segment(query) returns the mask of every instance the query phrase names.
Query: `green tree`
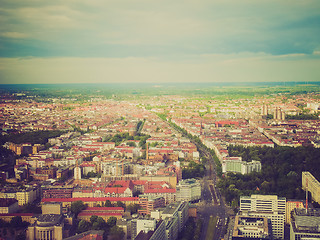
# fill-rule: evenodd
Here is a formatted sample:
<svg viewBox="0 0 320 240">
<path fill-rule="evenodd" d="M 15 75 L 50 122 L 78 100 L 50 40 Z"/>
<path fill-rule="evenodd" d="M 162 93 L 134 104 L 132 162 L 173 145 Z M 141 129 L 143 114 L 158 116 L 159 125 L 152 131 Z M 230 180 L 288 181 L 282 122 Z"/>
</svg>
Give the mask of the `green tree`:
<svg viewBox="0 0 320 240">
<path fill-rule="evenodd" d="M 78 225 L 77 232 L 80 233 L 85 232 L 89 230 L 90 230 L 91 226 L 90 222 L 84 221 L 86 220 L 81 220 Z"/>
<path fill-rule="evenodd" d="M 122 228 L 119 227 L 115 225 L 116 226 L 111 227 L 109 233 L 109 239 L 112 240 L 122 240 L 125 234 Z"/>
<path fill-rule="evenodd" d="M 125 209 L 126 209 L 126 205 L 122 202 L 121 201 L 117 201 L 116 206 L 117 207 L 121 207 Z"/>
<path fill-rule="evenodd" d="M 82 202 L 84 201 L 75 201 L 77 202 L 73 202 L 71 205 L 71 212 L 75 214 L 77 216 L 82 210 L 86 208 L 86 205 Z"/>
<path fill-rule="evenodd" d="M 107 227 L 106 223 L 102 217 L 98 217 L 93 223 L 92 225 L 92 229 L 95 230 L 102 230 Z"/>
<path fill-rule="evenodd" d="M 90 218 L 90 220 L 91 224 L 92 224 L 97 220 L 98 216 L 94 215 L 93 214 Z"/>
<path fill-rule="evenodd" d="M 113 205 L 110 200 L 106 200 L 105 205 L 105 207 L 113 207 Z"/>
<path fill-rule="evenodd" d="M 138 204 L 131 204 L 127 206 L 127 210 L 131 212 L 131 214 L 137 213 L 138 209 L 140 209 L 140 205 Z"/>
<path fill-rule="evenodd" d="M 21 216 L 16 216 L 12 218 L 10 222 L 10 226 L 15 227 L 13 228 L 21 227 L 22 225 L 22 220 Z"/>
<path fill-rule="evenodd" d="M 117 219 L 116 217 L 110 217 L 107 221 L 107 226 L 108 224 L 109 228 L 111 228 L 116 225 Z"/>
</svg>

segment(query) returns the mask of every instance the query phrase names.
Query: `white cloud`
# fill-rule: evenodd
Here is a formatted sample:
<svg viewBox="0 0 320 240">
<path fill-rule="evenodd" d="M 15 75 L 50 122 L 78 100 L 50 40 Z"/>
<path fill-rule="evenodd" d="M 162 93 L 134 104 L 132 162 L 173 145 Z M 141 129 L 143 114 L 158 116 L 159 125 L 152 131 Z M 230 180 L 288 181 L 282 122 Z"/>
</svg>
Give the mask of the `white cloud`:
<svg viewBox="0 0 320 240">
<path fill-rule="evenodd" d="M 28 35 L 24 33 L 18 32 L 2 32 L 4 33 L 0 33 L 0 36 L 8 38 L 19 39 L 28 38 Z"/>
</svg>

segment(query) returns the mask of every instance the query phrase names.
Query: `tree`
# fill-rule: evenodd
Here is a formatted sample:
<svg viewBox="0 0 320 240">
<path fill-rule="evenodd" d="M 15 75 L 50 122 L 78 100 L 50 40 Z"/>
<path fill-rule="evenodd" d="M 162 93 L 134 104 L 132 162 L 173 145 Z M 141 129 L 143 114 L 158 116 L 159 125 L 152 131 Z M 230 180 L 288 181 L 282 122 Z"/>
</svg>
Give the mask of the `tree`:
<svg viewBox="0 0 320 240">
<path fill-rule="evenodd" d="M 92 224 L 97 220 L 98 216 L 94 215 L 93 214 L 90 218 L 90 220 L 91 224 Z"/>
<path fill-rule="evenodd" d="M 75 201 L 77 202 L 73 202 L 71 205 L 71 212 L 75 214 L 77 216 L 82 210 L 86 208 L 86 205 L 82 202 L 84 201 Z"/>
<path fill-rule="evenodd" d="M 110 200 L 106 200 L 105 205 L 105 207 L 113 207 L 113 205 Z"/>
<path fill-rule="evenodd" d="M 12 218 L 10 222 L 10 225 L 15 228 L 23 226 L 22 225 L 22 220 L 21 216 L 16 216 Z"/>
<path fill-rule="evenodd" d="M 20 232 L 15 238 L 15 240 L 25 240 L 26 238 L 26 233 L 24 232 Z"/>
<path fill-rule="evenodd" d="M 111 227 L 110 231 L 109 232 L 109 239 L 114 240 L 122 240 L 125 234 L 122 228 L 119 227 L 115 225 L 116 226 Z"/>
<path fill-rule="evenodd" d="M 91 227 L 91 224 L 88 222 L 84 220 L 81 220 L 78 225 L 78 227 L 77 232 L 80 233 L 88 231 Z"/>
<path fill-rule="evenodd" d="M 117 201 L 116 206 L 117 207 L 121 207 L 125 209 L 126 209 L 126 205 L 122 202 L 121 201 Z"/>
<path fill-rule="evenodd" d="M 116 225 L 117 219 L 116 217 L 110 217 L 107 221 L 107 225 L 111 228 Z"/>
<path fill-rule="evenodd" d="M 126 209 L 131 212 L 131 214 L 137 213 L 138 209 L 140 209 L 140 205 L 138 204 L 132 204 L 128 205 Z"/>
</svg>

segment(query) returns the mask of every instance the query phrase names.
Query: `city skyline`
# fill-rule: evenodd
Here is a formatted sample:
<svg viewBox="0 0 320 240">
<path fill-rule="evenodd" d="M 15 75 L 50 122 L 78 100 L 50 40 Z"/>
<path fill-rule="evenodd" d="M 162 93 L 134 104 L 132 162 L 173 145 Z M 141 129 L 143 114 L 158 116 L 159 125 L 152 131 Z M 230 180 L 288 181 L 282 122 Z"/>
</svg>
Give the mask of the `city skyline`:
<svg viewBox="0 0 320 240">
<path fill-rule="evenodd" d="M 319 39 L 320 3 L 316 1 L 243 1 L 239 2 L 214 0 L 188 1 L 179 2 L 141 0 L 137 1 L 60 1 L 50 2 L 36 1 L 11 1 L 1 0 L 0 67 L 0 84 L 18 83 L 66 83 L 157 82 L 278 82 L 297 81 L 308 82 L 319 81 L 320 47 Z"/>
</svg>

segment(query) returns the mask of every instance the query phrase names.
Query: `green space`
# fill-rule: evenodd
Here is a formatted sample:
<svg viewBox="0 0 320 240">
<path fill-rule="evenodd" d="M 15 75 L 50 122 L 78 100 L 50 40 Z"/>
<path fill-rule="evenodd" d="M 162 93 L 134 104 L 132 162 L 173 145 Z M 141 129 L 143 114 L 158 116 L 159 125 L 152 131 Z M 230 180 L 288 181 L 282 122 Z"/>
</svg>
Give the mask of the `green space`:
<svg viewBox="0 0 320 240">
<path fill-rule="evenodd" d="M 6 142 L 12 142 L 18 144 L 26 143 L 33 144 L 45 144 L 47 143 L 49 138 L 52 138 L 57 137 L 65 133 L 64 131 L 56 130 L 52 131 L 47 130 L 43 131 L 36 131 L 17 133 L 12 133 L 5 135 L 0 135 L 0 143 L 3 144 Z"/>
<path fill-rule="evenodd" d="M 229 146 L 229 152 L 230 156 L 241 156 L 245 162 L 253 159 L 261 161 L 262 167 L 261 172 L 255 172 L 245 175 L 233 173 L 224 174 L 226 175 L 221 178 L 217 185 L 222 193 L 223 193 L 227 202 L 235 208 L 238 206 L 238 200 L 241 195 L 262 194 L 273 194 L 290 199 L 304 199 L 304 192 L 301 188 L 301 176 L 303 171 L 309 171 L 318 179 L 320 179 L 320 166 L 319 162 L 320 156 L 320 149 L 309 147 L 299 147 L 295 148 L 287 147 L 277 147 L 273 148 L 267 147 L 251 147 L 245 148 L 241 146 Z"/>
</svg>

